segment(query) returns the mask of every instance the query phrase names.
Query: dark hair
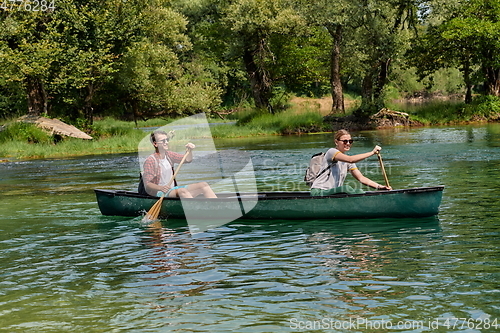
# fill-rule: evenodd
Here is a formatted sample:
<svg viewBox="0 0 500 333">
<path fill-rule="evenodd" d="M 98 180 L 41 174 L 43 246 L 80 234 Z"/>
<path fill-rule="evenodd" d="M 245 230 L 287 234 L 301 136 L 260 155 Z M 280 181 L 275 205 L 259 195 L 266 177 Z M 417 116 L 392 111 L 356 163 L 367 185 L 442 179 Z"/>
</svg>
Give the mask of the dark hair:
<svg viewBox="0 0 500 333">
<path fill-rule="evenodd" d="M 155 143 L 156 143 L 156 135 L 158 134 L 162 134 L 166 136 L 167 136 L 167 141 L 169 141 L 169 139 L 168 135 L 165 131 L 159 130 L 155 130 L 157 131 L 153 131 L 150 136 L 150 140 L 152 144 Z"/>
</svg>

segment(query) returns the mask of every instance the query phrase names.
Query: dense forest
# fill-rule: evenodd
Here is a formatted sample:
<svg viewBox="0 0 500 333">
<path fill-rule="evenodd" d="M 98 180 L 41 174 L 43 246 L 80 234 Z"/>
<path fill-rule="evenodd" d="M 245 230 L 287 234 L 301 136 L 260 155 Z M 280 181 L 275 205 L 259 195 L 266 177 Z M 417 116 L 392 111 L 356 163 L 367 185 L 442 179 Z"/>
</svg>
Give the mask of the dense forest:
<svg viewBox="0 0 500 333">
<path fill-rule="evenodd" d="M 249 106 L 272 113 L 277 113 L 287 96 L 333 96 L 332 113 L 344 113 L 344 93 L 348 90 L 361 95 L 360 115 L 370 115 L 382 108 L 391 92 L 404 97 L 438 90 L 445 94 L 463 94 L 466 103 L 471 102 L 474 95 L 500 97 L 500 0 L 168 0 L 0 0 L 0 72 L 0 117 L 7 118 L 27 114 L 54 117 L 92 125 L 94 117 L 111 116 L 123 119 L 136 119 L 190 114 Z"/>
</svg>

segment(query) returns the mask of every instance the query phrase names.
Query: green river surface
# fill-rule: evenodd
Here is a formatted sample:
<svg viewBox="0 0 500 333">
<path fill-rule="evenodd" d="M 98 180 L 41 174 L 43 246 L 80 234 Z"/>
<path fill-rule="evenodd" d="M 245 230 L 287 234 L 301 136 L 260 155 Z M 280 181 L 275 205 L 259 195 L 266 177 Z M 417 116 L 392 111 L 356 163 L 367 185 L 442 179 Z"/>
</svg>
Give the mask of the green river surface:
<svg viewBox="0 0 500 333">
<path fill-rule="evenodd" d="M 153 229 L 141 223 L 141 218 L 109 217 L 101 215 L 93 192 L 94 188 L 131 190 L 137 186 L 139 168 L 136 154 L 89 156 L 77 158 L 0 162 L 0 275 L 0 332 L 11 332 L 500 332 L 500 124 L 489 125 L 369 131 L 352 134 L 355 140 L 351 154 L 367 152 L 380 143 L 389 180 L 395 189 L 440 185 L 446 185 L 438 217 L 419 219 L 337 220 L 271 221 L 234 221 L 196 237 L 191 236 L 186 225 L 173 220 L 162 221 L 162 229 Z M 302 178 L 310 156 L 333 146 L 332 134 L 225 140 L 215 141 L 219 150 L 234 149 L 248 152 L 252 157 L 259 191 L 307 190 Z M 373 180 L 383 183 L 377 159 L 372 157 L 357 164 L 361 171 Z"/>
</svg>

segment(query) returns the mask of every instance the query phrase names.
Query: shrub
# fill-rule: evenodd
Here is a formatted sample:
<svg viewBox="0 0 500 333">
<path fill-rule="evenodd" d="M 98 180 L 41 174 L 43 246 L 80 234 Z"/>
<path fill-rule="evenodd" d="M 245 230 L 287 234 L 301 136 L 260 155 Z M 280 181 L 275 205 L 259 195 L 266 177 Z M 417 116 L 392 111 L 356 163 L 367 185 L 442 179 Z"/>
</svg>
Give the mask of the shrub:
<svg viewBox="0 0 500 333">
<path fill-rule="evenodd" d="M 500 113 L 500 98 L 495 96 L 489 95 L 483 95 L 485 96 L 480 96 L 475 99 L 473 105 L 475 105 L 475 113 L 486 117 L 490 117 L 491 115 Z"/>
</svg>

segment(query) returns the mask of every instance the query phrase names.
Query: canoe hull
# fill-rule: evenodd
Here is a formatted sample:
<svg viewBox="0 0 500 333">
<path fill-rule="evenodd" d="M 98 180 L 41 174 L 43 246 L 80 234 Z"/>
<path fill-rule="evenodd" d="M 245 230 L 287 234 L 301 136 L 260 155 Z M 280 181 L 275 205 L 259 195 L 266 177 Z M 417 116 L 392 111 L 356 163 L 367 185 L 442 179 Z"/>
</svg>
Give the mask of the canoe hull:
<svg viewBox="0 0 500 333">
<path fill-rule="evenodd" d="M 259 219 L 263 220 L 276 219 L 341 219 L 364 218 L 384 218 L 425 217 L 437 215 L 441 203 L 444 186 L 436 186 L 401 190 L 368 192 L 354 195 L 340 194 L 324 197 L 311 197 L 309 192 L 262 192 L 252 198 L 257 201 L 254 208 L 246 212 L 242 206 L 234 205 L 234 197 L 221 195 L 216 199 L 197 198 L 191 199 L 164 198 L 159 217 L 186 218 L 183 205 L 189 204 L 189 218 L 208 219 L 223 219 L 229 216 L 240 216 L 244 219 Z M 104 190 L 95 190 L 99 207 L 103 215 L 118 216 L 139 216 L 147 212 L 158 199 L 157 197 L 143 196 L 133 192 Z"/>
</svg>

